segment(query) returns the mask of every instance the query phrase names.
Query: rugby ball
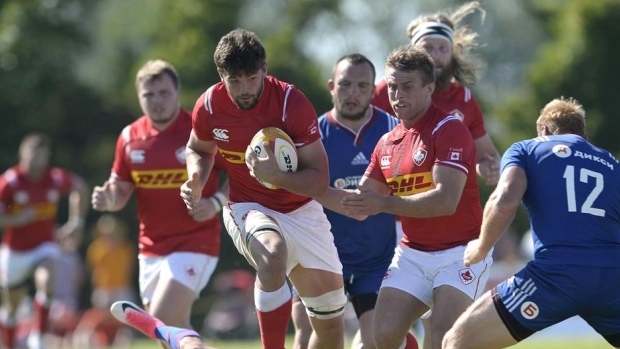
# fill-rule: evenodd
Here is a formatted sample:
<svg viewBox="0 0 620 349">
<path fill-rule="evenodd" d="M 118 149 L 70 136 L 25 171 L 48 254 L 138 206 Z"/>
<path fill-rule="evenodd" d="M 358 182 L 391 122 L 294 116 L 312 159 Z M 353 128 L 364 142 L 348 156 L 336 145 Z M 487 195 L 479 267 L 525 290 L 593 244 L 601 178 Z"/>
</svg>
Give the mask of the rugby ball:
<svg viewBox="0 0 620 349">
<path fill-rule="evenodd" d="M 250 145 L 259 158 L 264 158 L 265 154 L 263 142 L 268 143 L 276 158 L 278 166 L 281 171 L 294 172 L 297 170 L 298 160 L 296 149 L 292 139 L 282 130 L 276 127 L 267 127 L 258 131 L 251 140 Z M 277 189 L 274 185 L 257 179 L 263 186 L 272 189 Z"/>
</svg>

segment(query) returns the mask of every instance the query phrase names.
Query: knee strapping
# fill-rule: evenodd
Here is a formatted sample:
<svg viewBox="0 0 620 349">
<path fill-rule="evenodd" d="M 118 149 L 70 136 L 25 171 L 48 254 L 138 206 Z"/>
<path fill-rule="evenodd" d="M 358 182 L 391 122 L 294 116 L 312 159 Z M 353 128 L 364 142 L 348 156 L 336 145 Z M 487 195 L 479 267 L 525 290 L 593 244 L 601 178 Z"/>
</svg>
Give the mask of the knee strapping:
<svg viewBox="0 0 620 349">
<path fill-rule="evenodd" d="M 319 319 L 329 319 L 337 317 L 344 313 L 344 308 L 347 302 L 347 299 L 345 295 L 344 288 L 341 288 L 337 290 L 328 292 L 318 297 L 300 297 L 306 309 L 307 315 Z"/>
<path fill-rule="evenodd" d="M 265 215 L 257 211 L 251 211 L 248 215 L 247 221 L 251 223 L 252 226 L 247 233 L 246 238 L 245 245 L 249 248 L 253 240 L 264 233 L 273 232 L 280 234 L 280 228 L 272 219 Z"/>
</svg>

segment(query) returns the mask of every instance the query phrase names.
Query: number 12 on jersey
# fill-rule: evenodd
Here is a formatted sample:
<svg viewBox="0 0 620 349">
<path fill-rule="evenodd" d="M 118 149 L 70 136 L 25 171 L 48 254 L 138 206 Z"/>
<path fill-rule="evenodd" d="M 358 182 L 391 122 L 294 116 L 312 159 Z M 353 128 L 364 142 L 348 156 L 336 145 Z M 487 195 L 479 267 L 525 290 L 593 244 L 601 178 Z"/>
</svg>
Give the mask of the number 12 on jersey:
<svg viewBox="0 0 620 349">
<path fill-rule="evenodd" d="M 588 183 L 591 178 L 595 180 L 595 185 L 582 205 L 579 212 L 582 213 L 603 217 L 605 216 L 605 209 L 596 208 L 592 206 L 594 202 L 603 190 L 604 184 L 604 178 L 602 174 L 582 167 L 579 171 L 579 181 L 582 183 Z M 565 178 L 566 186 L 568 210 L 570 212 L 577 212 L 577 207 L 575 185 L 575 167 L 571 165 L 568 165 L 563 176 Z"/>
</svg>

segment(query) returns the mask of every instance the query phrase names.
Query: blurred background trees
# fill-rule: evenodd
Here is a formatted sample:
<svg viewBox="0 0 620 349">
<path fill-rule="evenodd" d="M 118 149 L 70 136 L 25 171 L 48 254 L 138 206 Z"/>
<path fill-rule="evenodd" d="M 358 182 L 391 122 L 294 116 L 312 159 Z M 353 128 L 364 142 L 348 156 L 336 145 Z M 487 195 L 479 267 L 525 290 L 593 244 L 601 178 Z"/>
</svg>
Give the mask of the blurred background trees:
<svg viewBox="0 0 620 349">
<path fill-rule="evenodd" d="M 0 170 L 16 163 L 18 142 L 28 132 L 37 130 L 49 133 L 55 141 L 52 162 L 82 174 L 92 186 L 102 183 L 109 175 L 116 138 L 123 127 L 141 115 L 135 94 L 134 77 L 139 66 L 149 59 L 160 58 L 173 62 L 182 77 L 182 105 L 189 110 L 203 90 L 219 80 L 211 56 L 221 36 L 237 26 L 256 31 L 267 48 L 270 73 L 301 88 L 313 102 L 319 114 L 332 106 L 326 84 L 334 61 L 342 55 L 357 51 L 374 60 L 380 78 L 383 72 L 383 59 L 393 47 L 407 42 L 405 29 L 409 21 L 421 13 L 433 12 L 463 2 L 454 0 L 315 0 L 293 1 L 269 0 L 119 0 L 97 1 L 71 0 L 0 0 Z M 576 97 L 587 109 L 590 140 L 618 155 L 620 148 L 614 134 L 620 126 L 617 79 L 620 75 L 620 0 L 510 0 L 500 1 L 482 0 L 482 5 L 488 11 L 484 23 L 475 17 L 471 24 L 480 32 L 481 54 L 488 64 L 485 76 L 474 91 L 484 110 L 488 129 L 502 152 L 514 141 L 535 136 L 534 123 L 541 108 L 551 99 L 561 96 Z M 248 266 L 225 237 L 220 267 L 227 268 Z M 137 230 L 134 209 L 129 207 L 118 214 Z M 524 232 L 529 225 L 523 212 L 514 223 L 516 231 Z M 99 214 L 91 211 L 88 222 L 94 222 Z M 484 201 L 492 189 L 482 186 Z"/>
</svg>

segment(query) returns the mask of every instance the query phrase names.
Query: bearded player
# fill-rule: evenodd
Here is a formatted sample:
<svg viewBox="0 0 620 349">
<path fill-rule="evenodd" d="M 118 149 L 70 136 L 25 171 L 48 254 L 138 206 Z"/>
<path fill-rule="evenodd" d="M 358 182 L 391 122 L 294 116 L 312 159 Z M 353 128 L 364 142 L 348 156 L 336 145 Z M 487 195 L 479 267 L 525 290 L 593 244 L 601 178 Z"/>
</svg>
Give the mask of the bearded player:
<svg viewBox="0 0 620 349">
<path fill-rule="evenodd" d="M 319 126 L 322 141 L 329 158 L 330 186 L 338 188 L 355 189 L 365 170 L 370 162 L 370 158 L 376 144 L 383 135 L 397 126 L 400 120 L 369 104 L 373 94 L 376 72 L 373 63 L 364 55 L 354 53 L 342 57 L 336 61 L 332 70 L 332 75 L 327 84 L 332 98 L 333 108 L 319 117 Z M 332 226 L 332 231 L 343 270 L 345 289 L 359 322 L 359 329 L 352 344 L 353 349 L 360 345 L 367 349 L 375 348 L 372 331 L 372 319 L 379 289 L 385 273 L 391 261 L 396 243 L 396 221 L 393 215 L 385 213 L 374 215 L 361 222 L 326 208 L 325 213 Z M 307 348 L 307 335 L 309 326 L 306 314 L 299 311 L 301 306 L 300 302 L 294 302 L 293 319 L 296 328 L 294 349 Z"/>
<path fill-rule="evenodd" d="M 485 13 L 476 0 L 464 4 L 452 12 L 443 11 L 430 15 L 422 15 L 412 21 L 407 28 L 407 32 L 411 45 L 422 48 L 428 52 L 435 62 L 436 78 L 436 87 L 432 97 L 433 103 L 443 110 L 455 116 L 465 124 L 472 134 L 476 148 L 476 169 L 479 176 L 484 180 L 487 185 L 495 185 L 499 178 L 499 154 L 485 128 L 482 112 L 470 88 L 479 80 L 482 64 L 472 53 L 473 49 L 477 46 L 477 33 L 460 22 L 471 13 L 480 12 L 483 17 Z M 388 97 L 387 81 L 383 78 L 377 85 L 376 90 L 372 103 L 377 106 L 389 112 L 394 113 Z"/>
<path fill-rule="evenodd" d="M 320 139 L 316 113 L 310 101 L 294 86 L 267 74 L 266 50 L 254 33 L 238 28 L 222 37 L 215 50 L 214 59 L 221 82 L 209 88 L 197 101 L 193 115 L 193 131 L 187 146 L 187 168 L 192 177 L 182 186 L 181 195 L 190 210 L 194 209 L 217 152 L 223 154 L 230 180 L 230 202 L 224 210 L 225 225 L 238 250 L 256 270 L 255 300 L 263 348 L 284 348 L 291 310 L 291 294 L 286 278 L 291 280 L 307 310 L 314 331 L 310 339 L 310 348 L 343 348 L 344 323 L 342 314 L 347 300 L 343 289 L 342 270 L 328 222 L 321 206 L 311 198 L 324 194 L 328 186 L 328 166 L 326 154 Z M 278 127 L 290 136 L 297 148 L 299 164 L 296 172 L 279 171 L 272 149 L 266 148 L 267 157 L 259 158 L 248 145 L 256 132 L 268 126 Z M 257 179 L 272 184 L 280 189 L 267 189 Z"/>
</svg>

